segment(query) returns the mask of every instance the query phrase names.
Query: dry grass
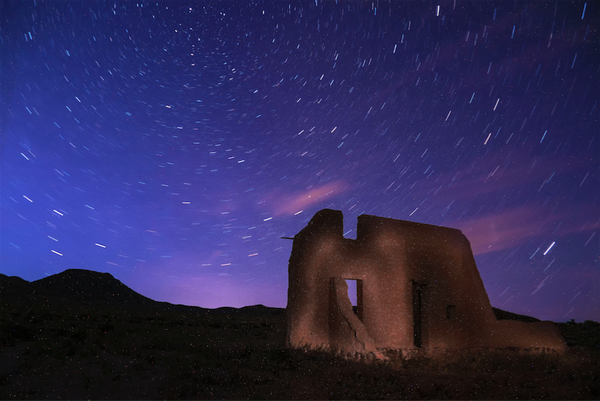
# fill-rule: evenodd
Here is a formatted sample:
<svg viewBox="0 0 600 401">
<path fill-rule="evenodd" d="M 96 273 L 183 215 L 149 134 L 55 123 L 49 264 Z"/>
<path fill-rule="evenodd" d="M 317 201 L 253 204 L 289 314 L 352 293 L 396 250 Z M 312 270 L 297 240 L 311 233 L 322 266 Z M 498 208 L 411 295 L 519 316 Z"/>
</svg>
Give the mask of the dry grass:
<svg viewBox="0 0 600 401">
<path fill-rule="evenodd" d="M 172 311 L 157 309 L 153 311 L 98 308 L 39 306 L 31 308 L 3 306 L 0 318 L 0 399 L 57 399 L 66 398 L 117 399 L 215 399 L 409 399 L 600 399 L 598 322 L 559 325 L 570 345 L 566 354 L 529 354 L 514 350 L 498 350 L 403 358 L 400 354 L 390 352 L 388 361 L 360 361 L 344 359 L 327 350 L 291 350 L 285 348 L 285 312 L 268 314 L 209 313 L 191 308 Z"/>
</svg>

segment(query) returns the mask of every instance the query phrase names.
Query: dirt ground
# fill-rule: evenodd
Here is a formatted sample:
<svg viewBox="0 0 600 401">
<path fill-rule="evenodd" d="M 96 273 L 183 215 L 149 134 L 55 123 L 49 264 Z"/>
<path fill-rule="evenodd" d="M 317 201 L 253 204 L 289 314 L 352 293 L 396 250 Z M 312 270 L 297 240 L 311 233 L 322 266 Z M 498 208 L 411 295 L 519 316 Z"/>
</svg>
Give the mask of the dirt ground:
<svg viewBox="0 0 600 401">
<path fill-rule="evenodd" d="M 4 304 L 0 316 L 0 399 L 191 399 L 549 399 L 600 399 L 599 336 L 600 324 L 593 322 L 559 324 L 570 347 L 565 354 L 528 354 L 514 349 L 464 353 L 431 358 L 420 355 L 408 360 L 392 354 L 388 361 L 357 361 L 347 360 L 327 352 L 285 349 L 285 310 L 261 307 L 209 310 L 190 307 L 128 308 L 70 306 L 46 304 L 30 306 Z"/>
</svg>

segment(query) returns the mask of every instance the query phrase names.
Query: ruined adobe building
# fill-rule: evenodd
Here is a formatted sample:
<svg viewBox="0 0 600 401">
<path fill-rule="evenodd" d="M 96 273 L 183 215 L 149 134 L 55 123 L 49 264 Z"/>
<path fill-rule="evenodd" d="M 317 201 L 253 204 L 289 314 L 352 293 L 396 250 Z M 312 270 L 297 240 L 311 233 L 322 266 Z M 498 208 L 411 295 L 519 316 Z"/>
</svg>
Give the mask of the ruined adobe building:
<svg viewBox="0 0 600 401">
<path fill-rule="evenodd" d="M 475 262 L 469 242 L 460 230 L 443 227 L 367 215 L 358 216 L 357 240 L 343 238 L 343 216 L 341 211 L 325 209 L 315 214 L 307 226 L 295 236 L 289 264 L 288 313 L 287 344 L 293 347 L 332 347 L 345 352 L 376 353 L 383 349 L 461 349 L 477 347 L 503 347 L 564 349 L 565 343 L 553 322 L 528 323 L 496 319 Z M 357 314 L 353 311 L 346 282 L 349 278 L 357 281 Z"/>
</svg>

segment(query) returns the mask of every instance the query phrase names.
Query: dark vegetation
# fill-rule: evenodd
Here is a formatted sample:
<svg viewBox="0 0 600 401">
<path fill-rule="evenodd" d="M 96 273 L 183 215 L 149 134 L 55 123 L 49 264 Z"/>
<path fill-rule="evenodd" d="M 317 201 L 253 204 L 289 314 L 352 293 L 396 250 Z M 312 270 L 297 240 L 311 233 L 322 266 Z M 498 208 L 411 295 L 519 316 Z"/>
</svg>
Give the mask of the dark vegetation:
<svg viewBox="0 0 600 401">
<path fill-rule="evenodd" d="M 79 270 L 69 270 L 63 273 L 30 283 L 18 278 L 0 275 L 0 399 L 59 399 L 63 398 L 120 399 L 189 399 L 193 398 L 260 399 L 485 399 L 600 399 L 599 352 L 600 324 L 592 321 L 557 324 L 570 347 L 565 354 L 530 354 L 517 350 L 474 351 L 429 357 L 417 356 L 407 360 L 391 353 L 387 362 L 347 360 L 326 351 L 289 350 L 285 348 L 285 309 L 256 306 L 238 309 L 224 308 L 212 310 L 155 302 L 136 293 L 109 275 Z M 528 318 L 495 310 L 499 318 Z"/>
</svg>

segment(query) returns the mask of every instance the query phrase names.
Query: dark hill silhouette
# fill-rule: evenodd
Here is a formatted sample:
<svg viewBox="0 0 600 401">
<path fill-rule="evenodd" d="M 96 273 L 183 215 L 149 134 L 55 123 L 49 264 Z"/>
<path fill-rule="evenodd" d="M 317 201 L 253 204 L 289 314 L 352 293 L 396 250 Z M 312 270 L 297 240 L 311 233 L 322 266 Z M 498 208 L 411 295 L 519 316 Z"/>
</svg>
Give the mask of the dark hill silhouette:
<svg viewBox="0 0 600 401">
<path fill-rule="evenodd" d="M 89 305 L 136 306 L 148 306 L 156 302 L 134 291 L 108 273 L 101 273 L 93 271 L 80 269 L 68 269 L 61 273 L 57 274 L 32 282 L 32 287 L 50 293 L 59 298 L 77 303 Z"/>
<path fill-rule="evenodd" d="M 19 305 L 26 299 L 35 302 L 36 297 L 41 297 L 41 295 L 36 293 L 30 282 L 27 281 L 19 277 L 0 274 L 0 299 L 3 305 Z"/>
<path fill-rule="evenodd" d="M 166 302 L 155 301 L 136 292 L 108 273 L 103 273 L 82 269 L 68 269 L 63 272 L 31 282 L 16 276 L 7 276 L 0 273 L 0 305 L 9 305 L 27 308 L 42 306 L 81 307 L 106 307 L 122 309 L 142 309 L 154 312 L 174 312 L 195 313 L 217 315 L 280 316 L 285 313 L 285 308 L 272 308 L 261 305 L 246 306 L 241 308 L 225 307 L 214 309 L 209 309 L 193 306 L 177 305 Z"/>
<path fill-rule="evenodd" d="M 62 304 L 74 306 L 83 306 L 98 307 L 107 306 L 121 308 L 141 308 L 155 310 L 165 309 L 169 311 L 188 312 L 201 312 L 220 315 L 277 316 L 285 314 L 285 309 L 268 307 L 261 305 L 246 306 L 241 308 L 223 307 L 212 310 L 194 306 L 178 305 L 153 300 L 136 292 L 108 273 L 103 273 L 82 269 L 69 269 L 62 272 L 45 278 L 30 282 L 19 277 L 0 274 L 0 303 L 7 305 L 20 305 L 26 307 L 36 304 L 53 305 Z M 498 320 L 518 320 L 528 322 L 539 321 L 539 319 L 492 308 Z"/>
</svg>

